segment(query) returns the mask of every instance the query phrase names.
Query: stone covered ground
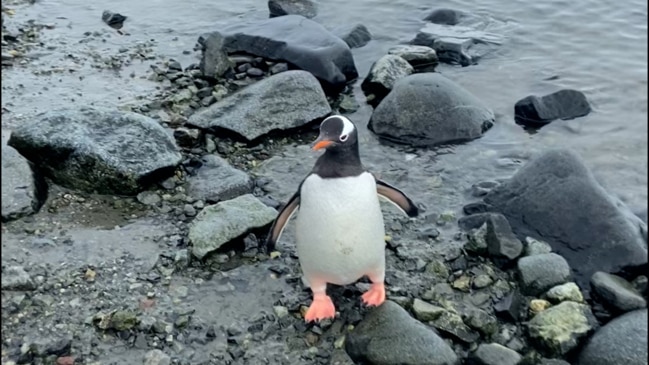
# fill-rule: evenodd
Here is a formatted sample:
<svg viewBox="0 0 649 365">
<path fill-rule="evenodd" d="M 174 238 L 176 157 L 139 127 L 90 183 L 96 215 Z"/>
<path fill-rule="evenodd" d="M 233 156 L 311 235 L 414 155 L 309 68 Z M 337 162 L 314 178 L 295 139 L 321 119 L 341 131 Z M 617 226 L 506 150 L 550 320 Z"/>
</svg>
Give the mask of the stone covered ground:
<svg viewBox="0 0 649 365">
<path fill-rule="evenodd" d="M 39 111 L 39 116 L 2 132 L 2 364 L 485 364 L 647 364 L 647 277 L 646 214 L 634 214 L 601 187 L 576 153 L 563 149 L 543 151 L 502 179 L 477 180 L 448 204 L 463 208 L 463 215 L 433 207 L 426 192 L 406 189 L 424 213 L 411 220 L 385 204 L 388 301 L 377 309 L 362 308 L 359 297 L 369 286 L 368 281 L 328 290 L 339 310 L 336 319 L 308 325 L 302 319 L 311 297 L 302 282 L 291 228 L 287 229 L 276 251 L 268 253 L 261 247 L 270 224 L 318 155 L 308 150 L 320 120 L 333 113 L 350 114 L 366 102 L 375 108 L 367 128 L 400 157 L 384 161 L 369 158 L 369 165 L 394 184 L 418 178 L 433 188 L 444 173 L 430 168 L 408 177 L 396 165 L 429 151 L 442 154 L 449 143 L 469 143 L 490 131 L 495 114 L 474 95 L 434 70 L 440 62 L 469 67 L 501 45 L 500 35 L 479 29 L 471 15 L 449 10 L 433 11 L 410 45 L 396 45 L 364 75 L 358 75 L 350 49 L 364 46 L 372 35 L 363 25 L 329 31 L 312 19 L 318 8 L 309 1 L 270 1 L 270 20 L 239 24 L 197 37 L 198 62 L 185 66 L 172 59 L 158 61 L 149 44 L 122 50 L 115 57 L 83 56 L 92 68 L 116 69 L 140 60 L 157 60 L 143 76 L 160 84 L 156 93 L 129 105 L 111 108 L 87 105 Z M 588 114 L 591 108 L 580 91 L 565 90 L 557 94 L 522 99 L 516 104 L 517 122 L 529 129 Z M 14 4 L 3 5 L 2 72 L 31 67 L 31 55 L 45 47 L 38 38 L 48 25 L 13 22 Z M 103 18 L 110 33 L 88 34 L 89 41 L 124 31 L 118 14 L 106 13 Z M 3 102 L 3 121 L 13 107 Z"/>
</svg>

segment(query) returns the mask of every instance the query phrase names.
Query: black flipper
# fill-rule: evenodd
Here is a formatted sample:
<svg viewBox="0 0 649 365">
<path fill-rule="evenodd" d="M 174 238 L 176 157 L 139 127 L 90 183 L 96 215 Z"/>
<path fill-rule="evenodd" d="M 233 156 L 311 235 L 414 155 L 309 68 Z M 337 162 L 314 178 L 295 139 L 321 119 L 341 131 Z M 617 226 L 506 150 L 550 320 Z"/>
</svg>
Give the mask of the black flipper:
<svg viewBox="0 0 649 365">
<path fill-rule="evenodd" d="M 394 205 L 407 215 L 410 217 L 414 217 L 418 216 L 419 212 L 418 208 L 412 200 L 404 193 L 398 189 L 379 179 L 375 177 L 378 195 L 382 197 Z"/>
<path fill-rule="evenodd" d="M 298 210 L 300 202 L 300 197 L 301 183 L 298 190 L 289 200 L 280 211 L 277 217 L 271 227 L 265 243 L 266 252 L 270 253 L 274 248 L 288 222 L 293 215 Z"/>
</svg>

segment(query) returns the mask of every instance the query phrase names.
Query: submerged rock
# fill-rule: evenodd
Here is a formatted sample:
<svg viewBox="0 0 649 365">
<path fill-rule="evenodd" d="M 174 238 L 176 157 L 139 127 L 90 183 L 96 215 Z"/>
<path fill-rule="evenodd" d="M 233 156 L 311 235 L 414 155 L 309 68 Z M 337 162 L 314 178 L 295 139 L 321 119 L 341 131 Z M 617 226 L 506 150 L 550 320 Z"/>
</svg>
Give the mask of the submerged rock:
<svg viewBox="0 0 649 365">
<path fill-rule="evenodd" d="M 456 25 L 460 22 L 462 18 L 466 17 L 466 13 L 458 10 L 445 8 L 441 8 L 439 9 L 435 9 L 423 19 L 432 23 L 446 25 Z"/>
<path fill-rule="evenodd" d="M 530 337 L 536 341 L 536 345 L 543 351 L 554 357 L 560 357 L 578 346 L 582 340 L 587 337 L 597 324 L 589 306 L 568 301 L 557 305 L 541 312 L 534 317 L 528 324 L 528 329 Z"/>
<path fill-rule="evenodd" d="M 29 161 L 22 156 L 14 148 L 2 144 L 2 162 L 1 173 L 3 177 L 2 182 L 2 222 L 18 219 L 38 212 L 46 199 L 47 193 L 47 185 L 42 176 L 33 170 Z"/>
<path fill-rule="evenodd" d="M 372 39 L 372 35 L 365 25 L 361 24 L 356 24 L 352 26 L 348 25 L 341 26 L 331 31 L 344 41 L 351 48 L 359 48 L 364 46 L 369 43 Z"/>
<path fill-rule="evenodd" d="M 646 301 L 635 289 L 630 283 L 621 277 L 603 272 L 597 272 L 593 274 L 590 282 L 595 296 L 598 299 L 608 308 L 617 313 L 622 313 L 647 307 Z"/>
<path fill-rule="evenodd" d="M 406 60 L 398 56 L 392 55 L 385 55 L 375 62 L 371 67 L 368 74 L 361 85 L 362 89 L 366 96 L 373 95 L 375 97 L 371 100 L 370 104 L 374 106 L 378 105 L 383 98 L 391 91 L 396 81 L 405 77 L 413 73 L 414 69 Z"/>
<path fill-rule="evenodd" d="M 224 200 L 228 200 L 247 193 L 251 193 L 254 185 L 253 181 L 248 174 L 231 166 L 225 159 L 215 155 L 207 155 L 202 158 L 203 165 L 197 170 L 196 174 L 187 178 L 188 185 L 187 190 L 188 194 L 194 198 L 210 203 L 213 203 Z"/>
<path fill-rule="evenodd" d="M 189 226 L 189 238 L 192 244 L 192 254 L 199 259 L 216 250 L 226 243 L 255 229 L 261 228 L 271 223 L 277 214 L 276 210 L 265 205 L 251 194 L 246 194 L 230 200 L 223 201 L 214 205 L 206 206 L 196 217 Z"/>
<path fill-rule="evenodd" d="M 358 75 L 350 48 L 343 40 L 328 31 L 321 25 L 300 15 L 286 15 L 265 20 L 248 23 L 237 23 L 218 32 L 225 38 L 224 46 L 227 52 L 245 52 L 260 57 L 273 60 L 280 60 L 288 62 L 296 67 L 309 72 L 323 82 L 327 89 L 342 90 L 348 81 L 356 79 Z M 199 42 L 203 42 L 207 35 L 199 37 Z"/>
<path fill-rule="evenodd" d="M 427 23 L 418 33 L 411 43 L 415 45 L 427 46 L 432 48 L 436 51 L 440 61 L 465 66 L 477 63 L 477 61 L 489 53 L 495 50 L 503 41 L 502 36 L 493 33 L 477 30 L 467 26 Z"/>
<path fill-rule="evenodd" d="M 388 300 L 378 307 L 371 310 L 368 314 L 348 336 L 344 349 L 355 362 L 364 362 L 378 365 L 417 364 L 440 365 L 455 365 L 459 362 L 457 356 L 448 344 L 433 331 L 423 324 L 413 318 L 401 307 L 397 304 Z"/>
<path fill-rule="evenodd" d="M 598 271 L 616 273 L 627 270 L 645 272 L 647 268 L 647 251 L 641 228 L 647 226 L 614 200 L 597 182 L 577 154 L 569 150 L 561 149 L 546 151 L 524 166 L 509 180 L 495 188 L 484 198 L 485 202 L 506 216 L 514 232 L 520 237 L 532 237 L 549 243 L 554 251 L 566 259 L 573 271 L 576 281 L 584 291 L 588 290 L 592 274 Z"/>
<path fill-rule="evenodd" d="M 478 138 L 493 125 L 494 115 L 484 104 L 469 92 L 452 81 L 437 73 L 421 73 L 407 76 L 397 81 L 393 89 L 383 100 L 374 111 L 367 127 L 380 137 L 396 142 L 421 147 L 466 141 Z"/>
<path fill-rule="evenodd" d="M 316 3 L 311 0 L 269 0 L 268 3 L 270 18 L 287 15 L 300 15 L 306 18 L 312 18 L 316 16 L 318 8 Z"/>
<path fill-rule="evenodd" d="M 79 110 L 63 109 L 41 113 L 33 120 L 22 124 L 13 131 L 8 143 L 40 168 L 55 182 L 66 187 L 86 192 L 96 192 L 101 194 L 134 195 L 154 183 L 162 180 L 172 174 L 182 157 L 173 139 L 155 120 L 140 114 L 83 106 Z"/>
<path fill-rule="evenodd" d="M 590 105 L 584 94 L 580 91 L 568 89 L 564 89 L 551 94 L 540 97 L 532 95 L 519 100 L 515 105 L 515 119 L 517 123 L 532 127 L 540 127 L 558 119 L 566 120 L 584 116 L 590 113 L 591 109 Z"/>
<path fill-rule="evenodd" d="M 646 365 L 648 353 L 647 309 L 643 309 L 630 312 L 614 319 L 601 328 L 592 336 L 579 355 L 576 365 Z"/>
<path fill-rule="evenodd" d="M 219 129 L 225 129 L 236 133 L 249 141 L 274 131 L 301 127 L 315 120 L 323 118 L 332 112 L 324 93 L 317 80 L 306 71 L 295 70 L 279 73 L 242 89 L 205 109 L 193 114 L 188 121 L 190 125 L 205 129 L 213 130 L 217 134 Z"/>
</svg>

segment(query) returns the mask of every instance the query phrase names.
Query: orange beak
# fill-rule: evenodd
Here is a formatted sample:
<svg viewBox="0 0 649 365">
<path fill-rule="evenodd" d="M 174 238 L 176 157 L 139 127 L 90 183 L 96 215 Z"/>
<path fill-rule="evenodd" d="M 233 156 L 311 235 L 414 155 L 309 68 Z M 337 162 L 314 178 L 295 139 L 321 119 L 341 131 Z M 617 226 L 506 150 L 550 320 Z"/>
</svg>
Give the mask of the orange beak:
<svg viewBox="0 0 649 365">
<path fill-rule="evenodd" d="M 328 147 L 333 144 L 333 141 L 327 140 L 316 140 L 316 142 L 312 148 L 315 151 L 323 149 Z"/>
</svg>

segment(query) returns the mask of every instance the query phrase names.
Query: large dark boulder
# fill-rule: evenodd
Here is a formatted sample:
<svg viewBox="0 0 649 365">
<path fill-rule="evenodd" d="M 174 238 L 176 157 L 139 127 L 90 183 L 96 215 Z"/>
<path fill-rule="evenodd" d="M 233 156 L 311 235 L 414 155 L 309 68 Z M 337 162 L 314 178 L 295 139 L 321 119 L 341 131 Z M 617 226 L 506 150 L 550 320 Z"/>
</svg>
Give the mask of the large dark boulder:
<svg viewBox="0 0 649 365">
<path fill-rule="evenodd" d="M 494 116 L 493 112 L 467 90 L 438 73 L 421 73 L 407 76 L 396 81 L 392 90 L 381 102 L 373 113 L 369 123 L 368 128 L 380 137 L 396 142 L 419 147 L 461 142 L 478 138 L 493 125 Z"/>
<path fill-rule="evenodd" d="M 590 105 L 584 94 L 580 91 L 568 89 L 565 89 L 540 97 L 534 95 L 528 96 L 518 101 L 515 105 L 515 119 L 517 123 L 530 127 L 541 127 L 557 119 L 568 120 L 587 115 L 591 110 Z"/>
<path fill-rule="evenodd" d="M 343 40 L 330 32 L 321 25 L 300 15 L 286 15 L 250 23 L 238 23 L 218 31 L 224 38 L 224 49 L 228 52 L 244 52 L 268 59 L 285 61 L 300 69 L 310 72 L 319 79 L 327 90 L 337 91 L 342 89 L 348 81 L 356 79 L 358 75 L 350 48 Z M 203 43 L 208 38 L 208 34 L 199 37 L 199 43 Z"/>
<path fill-rule="evenodd" d="M 584 291 L 588 290 L 591 276 L 597 271 L 616 273 L 627 271 L 636 272 L 647 271 L 647 249 L 642 230 L 646 230 L 645 224 L 620 203 L 616 201 L 601 187 L 576 153 L 565 149 L 549 150 L 538 156 L 524 166 L 508 181 L 498 186 L 485 196 L 484 201 L 506 216 L 515 233 L 522 239 L 528 236 L 550 243 L 553 251 L 560 254 L 568 261 L 577 282 Z"/>
<path fill-rule="evenodd" d="M 8 143 L 39 168 L 56 183 L 69 188 L 87 192 L 96 192 L 102 194 L 135 195 L 150 185 L 172 174 L 182 158 L 173 139 L 155 120 L 140 114 L 100 108 L 83 107 L 79 109 L 64 109 L 41 113 L 36 118 L 17 127 L 12 133 Z"/>
</svg>

